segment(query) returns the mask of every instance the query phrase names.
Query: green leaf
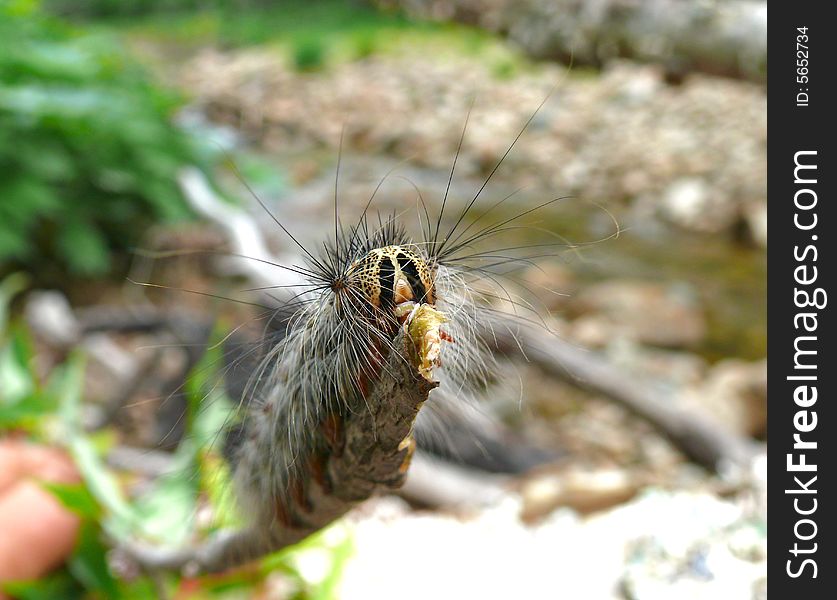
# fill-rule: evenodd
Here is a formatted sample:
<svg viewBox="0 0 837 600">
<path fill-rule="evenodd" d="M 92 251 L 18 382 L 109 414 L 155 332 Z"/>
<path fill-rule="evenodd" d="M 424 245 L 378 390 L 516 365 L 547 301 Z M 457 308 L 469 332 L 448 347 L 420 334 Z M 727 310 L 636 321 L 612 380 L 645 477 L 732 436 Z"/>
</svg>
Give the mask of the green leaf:
<svg viewBox="0 0 837 600">
<path fill-rule="evenodd" d="M 138 516 L 124 497 L 116 480 L 107 469 L 103 462 L 98 456 L 89 440 L 81 435 L 75 434 L 72 438 L 69 448 L 77 466 L 90 492 L 107 511 L 108 515 L 104 522 L 109 531 L 117 537 L 124 539 L 133 533 L 138 527 L 139 523 Z"/>
<path fill-rule="evenodd" d="M 232 490 L 234 489 L 231 470 L 228 463 L 215 453 L 203 451 L 200 462 L 201 482 L 201 488 L 207 495 L 214 512 L 214 518 L 213 527 L 220 529 L 227 529 L 241 527 L 244 523 Z"/>
<path fill-rule="evenodd" d="M 355 547 L 352 538 L 348 534 L 339 542 L 330 548 L 330 555 L 331 563 L 330 568 L 323 580 L 321 581 L 312 597 L 312 600 L 329 600 L 337 598 L 338 588 L 346 566 L 355 552 Z"/>
<path fill-rule="evenodd" d="M 58 247 L 66 257 L 72 269 L 81 274 L 91 275 L 105 273 L 109 267 L 109 250 L 106 242 L 102 234 L 92 223 L 83 221 L 78 218 L 64 223 L 56 241 Z"/>
<path fill-rule="evenodd" d="M 53 600 L 57 599 L 66 600 L 81 600 L 84 595 L 84 591 L 65 569 L 56 573 L 50 574 L 36 580 L 24 581 L 0 582 L 0 589 L 18 600 Z"/>
<path fill-rule="evenodd" d="M 99 527 L 93 521 L 85 520 L 82 524 L 74 553 L 68 561 L 68 569 L 74 577 L 81 581 L 88 590 L 99 592 L 106 598 L 116 600 L 124 597 L 117 581 L 110 572 L 106 558 L 107 548 L 102 542 L 102 533 Z"/>
<path fill-rule="evenodd" d="M 0 328 L 0 428 L 20 428 L 28 430 L 36 428 L 42 418 L 56 409 L 52 398 L 40 392 L 36 379 L 29 366 L 33 355 L 32 345 L 27 332 L 21 327 L 15 327 L 10 338 L 3 343 L 3 332 Z M 0 305 L 4 303 L 0 298 Z M 0 313 L 4 309 L 0 306 Z"/>
<path fill-rule="evenodd" d="M 80 356 L 74 356 L 62 369 L 60 377 L 62 393 L 59 401 L 62 420 L 67 431 L 68 445 L 69 450 L 89 492 L 106 511 L 107 515 L 104 520 L 104 524 L 110 534 L 120 539 L 124 539 L 137 529 L 139 521 L 138 516 L 124 497 L 116 480 L 99 457 L 92 442 L 84 435 L 80 424 L 81 394 L 84 363 Z"/>
<path fill-rule="evenodd" d="M 114 36 L 86 33 L 44 16 L 32 2 L 0 3 L 0 218 L 0 262 L 12 259 L 35 274 L 68 267 L 71 275 L 92 275 L 106 273 L 112 261 L 112 253 L 127 253 L 155 222 L 194 217 L 193 212 L 179 193 L 175 180 L 177 169 L 190 164 L 201 164 L 205 157 L 192 142 L 190 135 L 176 127 L 170 120 L 181 100 L 156 85 Z M 111 204 L 126 201 L 134 207 L 132 211 L 110 212 Z"/>
<path fill-rule="evenodd" d="M 0 400 L 0 429 L 20 429 L 31 431 L 43 422 L 44 418 L 53 414 L 55 410 L 55 402 L 53 398 L 44 394 L 34 394 L 24 398 L 13 404 L 7 404 Z"/>
<path fill-rule="evenodd" d="M 187 439 L 179 445 L 172 468 L 172 473 L 159 478 L 149 490 L 138 499 L 134 506 L 140 520 L 143 535 L 158 543 L 170 546 L 176 546 L 185 543 L 193 528 L 194 515 L 198 492 L 199 480 L 195 472 L 194 449 Z"/>
<path fill-rule="evenodd" d="M 8 318 L 8 308 L 13 298 L 28 286 L 29 279 L 24 273 L 13 273 L 0 281 L 0 337 L 5 331 Z"/>
<path fill-rule="evenodd" d="M 15 406 L 34 391 L 34 383 L 28 368 L 25 364 L 21 364 L 10 343 L 4 347 L 0 347 L 0 418 L 2 418 L 2 412 L 4 408 L 11 408 Z"/>
<path fill-rule="evenodd" d="M 89 519 L 97 519 L 101 514 L 101 510 L 96 500 L 84 485 L 80 484 L 66 484 L 47 482 L 42 482 L 41 485 L 58 499 L 63 506 L 81 517 Z"/>
</svg>

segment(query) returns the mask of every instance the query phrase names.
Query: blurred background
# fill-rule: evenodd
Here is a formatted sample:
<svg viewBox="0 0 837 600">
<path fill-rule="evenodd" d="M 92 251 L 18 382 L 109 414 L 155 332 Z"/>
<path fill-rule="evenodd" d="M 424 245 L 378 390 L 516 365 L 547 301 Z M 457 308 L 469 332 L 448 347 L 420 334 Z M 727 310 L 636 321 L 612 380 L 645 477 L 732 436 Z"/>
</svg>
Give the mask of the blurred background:
<svg viewBox="0 0 837 600">
<path fill-rule="evenodd" d="M 82 483 L 53 482 L 45 490 L 79 522 L 70 555 L 21 577 L 0 574 L 7 593 L 23 598 L 347 598 L 406 597 L 766 598 L 766 518 L 764 466 L 766 414 L 766 4 L 759 1 L 579 0 L 0 0 L 0 440 L 63 446 Z M 272 256 L 293 263 L 298 252 L 251 195 L 248 186 L 305 245 L 316 248 L 328 233 L 339 152 L 341 213 L 357 216 L 382 178 L 373 208 L 417 224 L 416 195 L 437 211 L 469 108 L 470 116 L 449 198 L 454 210 L 470 201 L 529 118 L 535 116 L 480 196 L 484 208 L 517 191 L 498 213 L 498 222 L 558 196 L 569 198 L 543 209 L 528 223 L 567 240 L 516 272 L 507 285 L 530 300 L 572 354 L 567 363 L 510 358 L 500 386 L 475 417 L 490 460 L 451 461 L 437 455 L 420 462 L 402 495 L 371 501 L 328 530 L 246 572 L 222 577 L 152 579 L 119 564 L 104 539 L 122 535 L 178 545 L 234 519 L 218 437 L 231 403 L 216 381 L 224 360 L 215 342 L 254 316 L 244 289 L 254 274 L 223 252 L 248 250 L 241 240 L 262 241 Z M 526 232 L 504 243 L 532 243 Z"/>
</svg>

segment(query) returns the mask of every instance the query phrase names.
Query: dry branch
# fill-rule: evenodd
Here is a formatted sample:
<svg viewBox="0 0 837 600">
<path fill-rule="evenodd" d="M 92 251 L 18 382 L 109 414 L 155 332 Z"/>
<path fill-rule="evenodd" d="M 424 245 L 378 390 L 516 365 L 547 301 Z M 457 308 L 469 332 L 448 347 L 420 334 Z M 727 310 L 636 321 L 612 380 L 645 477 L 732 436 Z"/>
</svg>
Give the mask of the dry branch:
<svg viewBox="0 0 837 600">
<path fill-rule="evenodd" d="M 508 493 L 509 477 L 473 471 L 432 457 L 425 454 L 417 453 L 413 460 L 405 483 L 398 494 L 411 502 L 435 508 L 456 509 L 495 505 L 500 500 Z"/>
<path fill-rule="evenodd" d="M 728 429 L 724 424 L 704 415 L 685 410 L 675 405 L 660 386 L 620 370 L 598 354 L 571 344 L 541 328 L 524 323 L 503 321 L 493 324 L 492 333 L 500 351 L 510 355 L 521 356 L 547 374 L 582 388 L 595 392 L 621 405 L 653 426 L 666 437 L 691 460 L 709 469 L 723 473 L 731 466 L 748 469 L 758 450 L 758 445 Z"/>
</svg>

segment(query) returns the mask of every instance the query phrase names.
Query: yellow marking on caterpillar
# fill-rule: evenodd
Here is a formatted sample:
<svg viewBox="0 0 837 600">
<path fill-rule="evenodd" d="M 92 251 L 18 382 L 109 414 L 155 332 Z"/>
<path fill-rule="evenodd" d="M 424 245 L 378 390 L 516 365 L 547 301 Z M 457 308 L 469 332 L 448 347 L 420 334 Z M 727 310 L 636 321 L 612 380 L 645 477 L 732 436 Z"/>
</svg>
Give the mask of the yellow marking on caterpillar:
<svg viewBox="0 0 837 600">
<path fill-rule="evenodd" d="M 435 304 L 435 293 L 432 270 L 428 265 L 425 258 L 414 248 L 404 245 L 391 245 L 372 250 L 352 264 L 346 272 L 353 286 L 358 286 L 366 298 L 374 305 L 380 307 L 383 291 L 381 287 L 382 268 L 392 273 L 392 286 L 388 289 L 395 305 L 415 300 L 431 304 Z M 410 265 L 414 266 L 418 281 L 425 290 L 416 290 L 410 282 L 409 273 L 405 272 Z M 421 299 L 415 297 L 423 291 Z"/>
<path fill-rule="evenodd" d="M 449 320 L 444 314 L 428 304 L 417 305 L 408 301 L 397 308 L 397 312 L 408 313 L 404 326 L 413 343 L 416 352 L 418 356 L 418 371 L 426 380 L 431 381 L 433 368 L 440 365 L 441 341 L 447 337 L 440 330 L 441 325 Z"/>
<path fill-rule="evenodd" d="M 401 464 L 398 469 L 399 473 L 404 474 L 408 471 L 413 456 L 416 448 L 416 443 L 411 433 L 402 440 L 398 447 L 399 452 L 406 450 L 405 456 Z"/>
</svg>

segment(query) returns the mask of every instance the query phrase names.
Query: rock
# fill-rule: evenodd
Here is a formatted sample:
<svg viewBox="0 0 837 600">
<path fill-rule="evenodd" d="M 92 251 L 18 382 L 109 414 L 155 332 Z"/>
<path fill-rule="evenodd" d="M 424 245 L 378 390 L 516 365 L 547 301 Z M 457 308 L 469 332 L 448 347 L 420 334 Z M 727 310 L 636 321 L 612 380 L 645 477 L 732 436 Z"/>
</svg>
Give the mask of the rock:
<svg viewBox="0 0 837 600">
<path fill-rule="evenodd" d="M 720 521 L 715 522 L 704 514 L 693 513 L 693 523 L 688 527 L 676 527 L 662 536 L 650 536 L 638 538 L 629 545 L 626 571 L 621 580 L 621 588 L 627 598 L 642 600 L 668 599 L 672 597 L 694 599 L 710 597 L 729 598 L 758 598 L 766 576 L 766 560 L 767 544 L 765 522 L 747 518 L 744 513 L 725 524 L 722 515 L 723 511 L 719 510 Z M 705 530 L 697 535 L 695 529 L 705 525 Z M 659 507 L 670 511 L 672 507 Z"/>
<path fill-rule="evenodd" d="M 608 599 L 693 597 L 752 598 L 766 576 L 764 522 L 751 520 L 734 499 L 720 499 L 703 492 L 670 492 L 650 490 L 617 507 L 585 518 L 563 507 L 531 526 L 520 522 L 521 500 L 513 495 L 492 506 L 466 518 L 405 511 L 400 505 L 393 511 L 387 498 L 370 501 L 348 518 L 354 551 L 343 567 L 338 596 L 348 600 L 390 598 L 394 588 L 404 600 L 424 598 L 482 598 L 489 599 L 558 597 Z M 422 557 L 422 569 L 433 576 L 411 578 L 409 587 L 402 583 L 416 568 L 395 549 L 408 539 L 412 554 Z"/>
<path fill-rule="evenodd" d="M 767 206 L 765 202 L 754 202 L 747 205 L 744 210 L 744 218 L 747 225 L 749 235 L 752 240 L 757 246 L 767 248 L 767 236 L 768 232 L 767 223 Z"/>
<path fill-rule="evenodd" d="M 758 241 L 763 239 L 757 214 L 766 206 L 766 102 L 763 86 L 696 75 L 677 88 L 661 84 L 659 69 L 617 62 L 596 78 L 567 76 L 562 67 L 547 64 L 506 79 L 495 78 L 491 64 L 473 57 L 446 55 L 440 58 L 420 47 L 396 56 L 370 56 L 366 60 L 336 65 L 326 73 L 296 73 L 275 50 L 205 51 L 184 66 L 176 80 L 211 118 L 237 127 L 251 139 L 274 149 L 303 151 L 325 147 L 336 152 L 343 123 L 347 126 L 344 153 L 387 154 L 421 166 L 449 169 L 471 98 L 476 97 L 458 164 L 458 176 L 485 177 L 555 82 L 562 82 L 492 180 L 504 179 L 583 199 L 611 203 L 616 199 L 646 199 L 673 224 L 695 231 L 732 234 L 743 214 Z"/>
<path fill-rule="evenodd" d="M 675 181 L 668 186 L 663 193 L 660 209 L 663 216 L 673 223 L 684 228 L 704 232 L 716 232 L 731 228 L 737 219 L 737 211 L 735 203 L 730 201 L 720 190 L 711 188 L 703 178 L 683 178 Z"/>
<path fill-rule="evenodd" d="M 605 510 L 630 500 L 644 486 L 644 478 L 624 470 L 610 469 L 591 470 L 571 469 L 566 471 L 540 474 L 536 474 L 523 483 L 520 491 L 523 502 L 522 517 L 525 522 L 532 522 L 552 512 L 559 507 L 569 507 L 579 513 L 584 514 Z"/>
<path fill-rule="evenodd" d="M 633 373 L 677 390 L 701 384 L 705 379 L 708 366 L 705 360 L 699 356 L 684 352 L 656 349 L 642 346 L 633 341 L 623 338 L 614 340 L 606 346 L 607 357 L 614 365 L 620 367 L 626 372 Z"/>
<path fill-rule="evenodd" d="M 29 326 L 36 335 L 49 345 L 66 350 L 79 341 L 81 330 L 72 308 L 67 299 L 62 293 L 55 291 L 34 291 L 28 296 L 25 308 L 25 317 Z"/>
<path fill-rule="evenodd" d="M 713 366 L 704 382 L 683 391 L 680 399 L 684 404 L 711 415 L 739 433 L 759 437 L 766 434 L 767 411 L 767 365 L 766 360 L 751 362 L 734 359 L 727 359 Z"/>
<path fill-rule="evenodd" d="M 583 345 L 602 346 L 617 338 L 624 338 L 642 343 L 664 347 L 675 348 L 692 346 L 700 342 L 706 334 L 706 324 L 693 293 L 688 287 L 681 285 L 669 285 L 633 280 L 613 280 L 587 287 L 573 304 L 574 310 L 583 314 L 573 322 L 573 337 Z"/>
<path fill-rule="evenodd" d="M 756 598 L 762 582 L 766 579 L 764 558 L 759 561 L 744 560 L 734 555 L 722 540 L 710 544 L 698 543 L 682 554 L 670 554 L 654 540 L 642 540 L 632 548 L 630 559 L 636 563 L 629 566 L 621 582 L 621 589 L 629 600 L 666 600 L 673 597 L 689 600 L 698 600 L 709 597 L 728 598 Z"/>
<path fill-rule="evenodd" d="M 609 319 L 597 315 L 581 317 L 573 321 L 570 333 L 572 339 L 578 342 L 582 347 L 598 348 L 603 347 L 613 340 L 615 335 L 625 335 L 624 333 L 615 331 Z"/>
</svg>

